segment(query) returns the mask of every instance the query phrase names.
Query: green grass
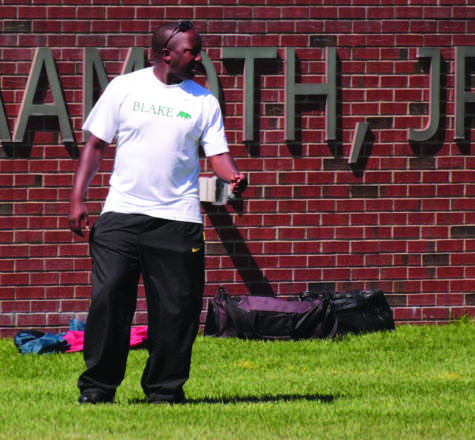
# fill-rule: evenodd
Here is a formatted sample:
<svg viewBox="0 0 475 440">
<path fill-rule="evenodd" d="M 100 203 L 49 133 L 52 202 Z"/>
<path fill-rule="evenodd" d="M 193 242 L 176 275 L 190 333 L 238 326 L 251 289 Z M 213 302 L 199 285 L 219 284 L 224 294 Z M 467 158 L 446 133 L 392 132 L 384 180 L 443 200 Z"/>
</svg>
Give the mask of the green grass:
<svg viewBox="0 0 475 440">
<path fill-rule="evenodd" d="M 474 429 L 475 389 L 474 384 L 475 324 L 468 319 L 445 326 L 401 326 L 393 333 L 375 333 L 327 341 L 313 340 L 294 342 L 243 341 L 235 339 L 198 338 L 194 350 L 191 378 L 185 389 L 190 403 L 176 406 L 150 406 L 146 404 L 139 383 L 147 353 L 143 350 L 131 351 L 126 378 L 117 393 L 117 403 L 112 405 L 80 406 L 77 402 L 76 380 L 83 368 L 82 354 L 19 355 L 11 340 L 0 340 L 0 439 L 10 439 L 273 439 L 475 439 Z"/>
</svg>

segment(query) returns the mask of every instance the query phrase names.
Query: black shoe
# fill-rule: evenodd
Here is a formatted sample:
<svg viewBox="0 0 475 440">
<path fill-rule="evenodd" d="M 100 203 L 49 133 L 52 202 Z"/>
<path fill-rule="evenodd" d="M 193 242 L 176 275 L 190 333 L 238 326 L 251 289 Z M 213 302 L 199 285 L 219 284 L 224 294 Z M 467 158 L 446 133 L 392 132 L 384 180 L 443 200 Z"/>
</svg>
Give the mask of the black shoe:
<svg viewBox="0 0 475 440">
<path fill-rule="evenodd" d="M 80 394 L 78 401 L 81 404 L 86 404 L 109 403 L 114 403 L 114 397 L 106 393 L 98 391 L 87 391 L 87 390 Z"/>
</svg>

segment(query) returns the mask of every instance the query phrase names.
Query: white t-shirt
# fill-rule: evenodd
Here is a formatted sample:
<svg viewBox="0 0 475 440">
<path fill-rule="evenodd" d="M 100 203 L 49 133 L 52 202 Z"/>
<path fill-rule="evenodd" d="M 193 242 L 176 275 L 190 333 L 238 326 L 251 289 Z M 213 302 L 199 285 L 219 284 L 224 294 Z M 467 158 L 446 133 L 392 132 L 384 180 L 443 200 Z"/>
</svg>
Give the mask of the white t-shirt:
<svg viewBox="0 0 475 440">
<path fill-rule="evenodd" d="M 224 131 L 221 110 L 215 97 L 206 89 L 189 79 L 175 85 L 166 85 L 157 78 L 150 67 L 114 78 L 106 88 L 84 123 L 83 128 L 109 144 L 116 137 L 116 155 L 110 182 L 110 188 L 102 212 L 139 213 L 161 218 L 198 223 L 202 222 L 199 198 L 199 185 L 198 180 L 200 169 L 198 147 L 202 146 L 207 157 L 229 151 Z"/>
</svg>

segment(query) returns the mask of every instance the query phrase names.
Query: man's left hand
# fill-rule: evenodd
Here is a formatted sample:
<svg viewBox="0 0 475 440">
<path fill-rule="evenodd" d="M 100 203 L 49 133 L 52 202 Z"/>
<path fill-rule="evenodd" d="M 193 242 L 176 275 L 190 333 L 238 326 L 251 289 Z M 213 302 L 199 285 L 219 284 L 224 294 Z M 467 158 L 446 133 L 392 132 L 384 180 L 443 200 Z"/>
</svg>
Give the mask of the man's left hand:
<svg viewBox="0 0 475 440">
<path fill-rule="evenodd" d="M 233 178 L 230 183 L 231 185 L 231 189 L 233 194 L 238 195 L 245 191 L 248 185 L 248 183 L 246 175 L 242 174 L 238 174 L 233 177 Z"/>
</svg>

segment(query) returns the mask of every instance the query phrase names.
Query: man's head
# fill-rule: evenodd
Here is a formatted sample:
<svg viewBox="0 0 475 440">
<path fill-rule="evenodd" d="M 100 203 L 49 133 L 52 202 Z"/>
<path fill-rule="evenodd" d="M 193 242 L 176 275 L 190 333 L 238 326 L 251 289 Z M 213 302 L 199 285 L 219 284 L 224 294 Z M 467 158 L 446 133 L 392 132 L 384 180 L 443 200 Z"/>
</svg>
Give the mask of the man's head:
<svg viewBox="0 0 475 440">
<path fill-rule="evenodd" d="M 194 28 L 193 23 L 189 21 L 182 21 L 178 23 L 169 23 L 159 26 L 153 34 L 152 41 L 152 49 L 154 54 L 155 64 L 158 69 L 159 78 L 167 83 L 177 83 L 187 79 L 191 79 L 199 70 L 201 59 L 201 39 L 199 34 Z"/>
</svg>

